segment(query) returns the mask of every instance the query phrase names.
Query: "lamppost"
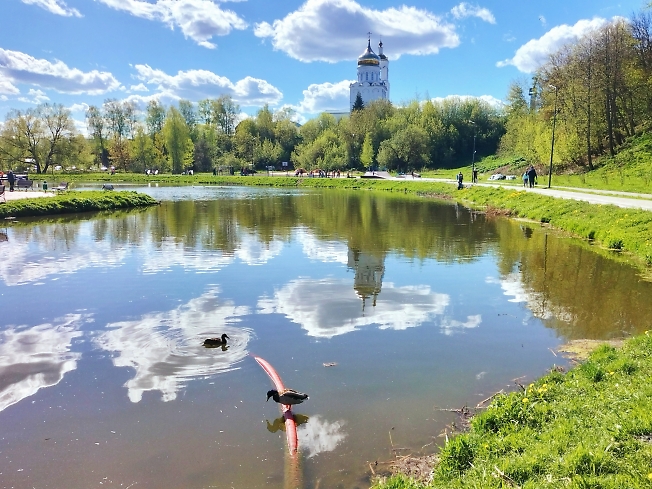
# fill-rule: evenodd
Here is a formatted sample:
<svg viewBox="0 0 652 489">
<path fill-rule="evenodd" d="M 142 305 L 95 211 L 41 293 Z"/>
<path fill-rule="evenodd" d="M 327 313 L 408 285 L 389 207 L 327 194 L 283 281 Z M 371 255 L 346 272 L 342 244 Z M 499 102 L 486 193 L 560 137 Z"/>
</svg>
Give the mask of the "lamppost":
<svg viewBox="0 0 652 489">
<path fill-rule="evenodd" d="M 552 140 L 550 162 L 549 173 L 549 177 L 548 188 L 551 189 L 551 181 L 553 166 L 553 160 L 555 137 L 555 133 L 557 110 L 558 88 L 553 85 L 548 85 L 555 90 L 555 98 L 553 119 Z"/>
<path fill-rule="evenodd" d="M 474 130 L 473 143 L 472 164 L 472 181 L 473 183 L 477 183 L 475 165 L 476 143 L 477 127 L 474 121 L 470 120 L 468 122 L 473 125 Z"/>
</svg>

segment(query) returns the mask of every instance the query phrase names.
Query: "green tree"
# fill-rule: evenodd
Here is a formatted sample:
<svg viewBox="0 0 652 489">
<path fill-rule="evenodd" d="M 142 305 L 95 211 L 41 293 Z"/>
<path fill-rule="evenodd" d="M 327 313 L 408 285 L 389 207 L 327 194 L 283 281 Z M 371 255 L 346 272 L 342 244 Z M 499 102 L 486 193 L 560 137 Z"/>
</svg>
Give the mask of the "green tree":
<svg viewBox="0 0 652 489">
<path fill-rule="evenodd" d="M 365 137 L 362 148 L 360 159 L 364 167 L 367 168 L 372 166 L 374 158 L 374 152 L 371 137 L 368 133 Z"/>
<path fill-rule="evenodd" d="M 50 166 L 63 161 L 74 148 L 72 141 L 77 134 L 69 110 L 58 104 L 51 104 L 45 103 L 24 112 L 15 110 L 9 113 L 0 133 L 0 157 L 10 167 L 17 165 L 24 166 L 27 159 L 35 167 L 37 173 L 46 172 Z"/>
<path fill-rule="evenodd" d="M 358 92 L 355 99 L 354 103 L 352 107 L 352 112 L 355 111 L 359 111 L 365 108 L 360 92 Z"/>
<path fill-rule="evenodd" d="M 167 158 L 171 166 L 172 172 L 178 174 L 192 166 L 193 156 L 193 146 L 185 120 L 179 111 L 172 106 L 167 112 L 165 124 L 163 128 L 163 132 L 167 154 Z"/>
</svg>

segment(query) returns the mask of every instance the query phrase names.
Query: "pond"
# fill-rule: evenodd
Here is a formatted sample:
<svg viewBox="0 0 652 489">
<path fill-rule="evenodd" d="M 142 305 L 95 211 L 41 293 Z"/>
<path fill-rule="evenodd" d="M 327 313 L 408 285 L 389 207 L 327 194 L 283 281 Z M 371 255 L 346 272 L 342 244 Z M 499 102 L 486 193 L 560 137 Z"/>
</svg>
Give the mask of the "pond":
<svg viewBox="0 0 652 489">
<path fill-rule="evenodd" d="M 429 200 L 356 192 L 207 187 L 142 188 L 163 203 L 148 210 L 5 222 L 0 226 L 0 300 L 2 304 L 0 332 L 0 488 L 128 487 L 169 488 L 368 488 L 372 466 L 379 468 L 399 454 L 435 452 L 458 419 L 448 409 L 473 406 L 500 390 L 511 390 L 568 361 L 552 352 L 560 343 L 577 338 L 607 339 L 641 333 L 652 314 L 651 284 L 640 279 L 635 270 L 591 249 L 589 245 L 556 235 L 536 224 L 489 218 L 457 205 Z M 299 459 L 288 457 L 278 405 L 265 397 L 272 384 L 252 355 L 259 355 L 274 366 L 286 384 L 311 396 L 293 410 L 299 417 Z M 203 339 L 225 333 L 230 337 L 227 348 L 203 348 Z"/>
</svg>

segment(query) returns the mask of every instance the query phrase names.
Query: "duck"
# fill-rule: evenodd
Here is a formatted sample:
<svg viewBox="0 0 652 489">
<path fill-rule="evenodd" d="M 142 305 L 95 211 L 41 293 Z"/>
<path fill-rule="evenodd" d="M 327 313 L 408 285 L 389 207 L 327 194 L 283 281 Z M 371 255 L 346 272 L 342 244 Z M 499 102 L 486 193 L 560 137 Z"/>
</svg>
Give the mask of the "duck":
<svg viewBox="0 0 652 489">
<path fill-rule="evenodd" d="M 225 333 L 218 337 L 208 338 L 204 341 L 203 345 L 208 347 L 225 346 L 227 342 L 226 340 L 231 338 Z"/>
<path fill-rule="evenodd" d="M 280 393 L 276 390 L 269 390 L 267 393 L 267 401 L 271 398 L 276 402 L 281 404 L 288 405 L 293 405 L 302 403 L 302 402 L 310 397 L 308 395 L 291 389 L 283 389 Z"/>
</svg>

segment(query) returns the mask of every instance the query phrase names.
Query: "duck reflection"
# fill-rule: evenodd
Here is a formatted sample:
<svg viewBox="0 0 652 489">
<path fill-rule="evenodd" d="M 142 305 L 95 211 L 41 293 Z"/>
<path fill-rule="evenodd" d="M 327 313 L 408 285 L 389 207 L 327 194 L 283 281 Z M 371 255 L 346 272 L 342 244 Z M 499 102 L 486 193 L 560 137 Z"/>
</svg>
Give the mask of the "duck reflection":
<svg viewBox="0 0 652 489">
<path fill-rule="evenodd" d="M 113 364 L 118 367 L 129 367 L 135 369 L 135 376 L 126 383 L 129 399 L 133 402 L 139 402 L 146 391 L 161 391 L 163 401 L 170 401 L 175 399 L 179 390 L 183 388 L 188 381 L 230 371 L 249 354 L 246 349 L 251 333 L 249 329 L 234 327 L 240 317 L 249 313 L 248 307 L 236 307 L 231 301 L 219 301 L 217 288 L 183 305 L 167 312 L 148 314 L 137 320 L 114 323 L 107 325 L 110 330 L 98 337 L 95 342 L 100 348 L 115 353 Z M 223 345 L 218 355 L 215 349 L 206 348 L 203 344 L 205 338 L 215 333 L 216 324 L 230 339 L 229 346 Z"/>
<path fill-rule="evenodd" d="M 76 369 L 81 354 L 70 351 L 74 338 L 81 336 L 80 326 L 90 317 L 79 314 L 71 314 L 50 324 L 43 324 L 29 328 L 23 327 L 9 327 L 0 332 L 0 412 L 5 409 L 36 393 L 41 388 L 54 386 L 60 382 L 66 373 Z"/>
<path fill-rule="evenodd" d="M 279 417 L 274 420 L 272 424 L 268 421 L 270 420 L 266 420 L 267 426 L 267 430 L 272 433 L 275 433 L 279 431 L 286 431 L 285 421 L 285 417 Z M 309 417 L 301 414 L 293 414 L 295 422 L 298 427 L 308 422 Z"/>
</svg>

